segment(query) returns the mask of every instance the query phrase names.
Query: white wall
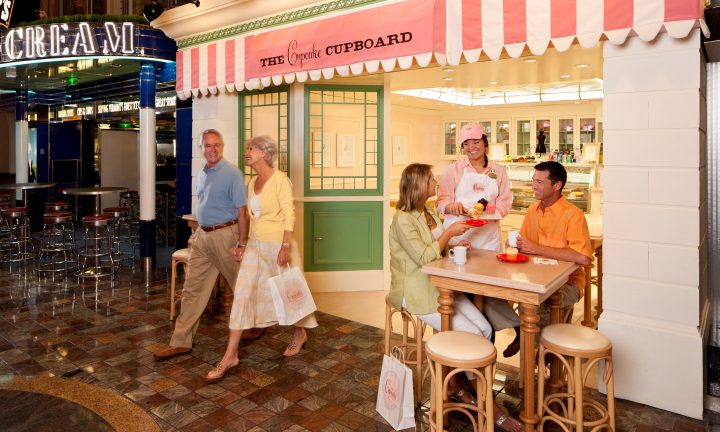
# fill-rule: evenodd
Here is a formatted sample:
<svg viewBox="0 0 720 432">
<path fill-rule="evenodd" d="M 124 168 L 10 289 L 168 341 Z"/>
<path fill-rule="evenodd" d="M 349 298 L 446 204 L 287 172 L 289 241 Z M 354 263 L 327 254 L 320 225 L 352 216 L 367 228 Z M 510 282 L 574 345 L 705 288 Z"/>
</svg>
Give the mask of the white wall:
<svg viewBox="0 0 720 432">
<path fill-rule="evenodd" d="M 708 331 L 708 310 L 705 241 L 707 224 L 705 182 L 706 127 L 704 58 L 701 52 L 699 29 L 683 40 L 672 39 L 664 33 L 648 44 L 633 36 L 622 46 L 604 44 L 604 87 L 605 169 L 604 192 L 604 304 L 599 329 L 613 341 L 614 351 L 616 396 L 697 418 L 702 418 L 704 393 L 704 346 Z"/>
<path fill-rule="evenodd" d="M 14 111 L 0 111 L 0 173 L 15 173 L 15 159 L 15 112 Z"/>
<path fill-rule="evenodd" d="M 102 186 L 122 185 L 130 190 L 138 190 L 139 186 L 139 132 L 132 130 L 100 130 L 99 138 L 100 148 L 100 181 Z M 110 194 L 102 198 L 103 207 L 116 207 L 119 202 L 119 194 Z"/>
</svg>

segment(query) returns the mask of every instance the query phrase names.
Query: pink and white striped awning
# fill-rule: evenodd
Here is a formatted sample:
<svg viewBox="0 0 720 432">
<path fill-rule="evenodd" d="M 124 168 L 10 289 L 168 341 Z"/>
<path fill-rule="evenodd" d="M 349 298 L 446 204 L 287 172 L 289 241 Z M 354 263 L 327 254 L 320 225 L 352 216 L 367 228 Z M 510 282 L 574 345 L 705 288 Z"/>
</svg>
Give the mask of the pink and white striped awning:
<svg viewBox="0 0 720 432">
<path fill-rule="evenodd" d="M 461 55 L 470 63 L 478 61 L 482 53 L 494 60 L 500 58 L 503 49 L 513 58 L 521 56 L 526 47 L 535 55 L 542 55 L 550 44 L 559 51 L 565 51 L 577 40 L 582 47 L 592 48 L 601 40 L 606 40 L 614 44 L 623 44 L 629 35 L 636 35 L 644 41 L 651 41 L 664 29 L 672 38 L 684 38 L 694 28 L 701 26 L 707 31 L 703 20 L 704 2 L 700 0 L 448 0 L 447 7 L 447 62 L 452 65 L 460 64 Z"/>
<path fill-rule="evenodd" d="M 182 49 L 177 53 L 176 88 L 180 98 L 260 88 L 298 81 L 329 79 L 336 74 L 343 76 L 392 71 L 397 67 L 406 69 L 416 65 L 426 68 L 433 60 L 440 65 L 478 62 L 483 54 L 494 60 L 500 58 L 504 50 L 511 57 L 520 57 L 526 48 L 535 55 L 541 55 L 550 46 L 565 52 L 576 40 L 582 47 L 591 48 L 603 39 L 615 44 L 623 44 L 628 36 L 636 36 L 645 41 L 652 41 L 662 30 L 674 38 L 684 38 L 694 28 L 701 27 L 705 32 L 703 0 L 407 0 L 402 2 L 382 4 L 361 10 L 301 24 L 212 42 Z M 390 34 L 402 35 L 412 33 L 409 43 L 401 43 L 404 37 L 399 36 L 391 48 Z M 297 46 L 290 52 L 288 41 L 297 41 Z"/>
</svg>

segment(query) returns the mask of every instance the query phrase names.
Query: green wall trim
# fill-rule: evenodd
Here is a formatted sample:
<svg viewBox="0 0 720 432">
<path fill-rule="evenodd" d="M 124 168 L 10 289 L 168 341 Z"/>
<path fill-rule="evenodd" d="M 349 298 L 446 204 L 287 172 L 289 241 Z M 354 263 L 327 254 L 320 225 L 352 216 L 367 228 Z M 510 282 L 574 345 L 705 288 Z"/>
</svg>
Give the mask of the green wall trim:
<svg viewBox="0 0 720 432">
<path fill-rule="evenodd" d="M 313 5 L 306 8 L 290 11 L 237 25 L 182 39 L 176 42 L 178 49 L 186 48 L 191 46 L 231 37 L 252 31 L 297 22 L 329 13 L 349 9 L 357 8 L 371 4 L 384 2 L 388 0 L 336 0 L 326 3 Z"/>
<path fill-rule="evenodd" d="M 286 93 L 286 108 L 287 112 L 284 127 L 287 132 L 287 167 L 286 174 L 290 175 L 290 156 L 291 152 L 289 140 L 290 116 L 291 116 L 289 98 L 290 100 L 289 85 L 280 85 L 282 86 L 270 87 L 262 90 L 248 91 L 243 91 L 238 94 L 239 107 L 238 114 L 238 156 L 237 165 L 241 171 L 247 176 L 254 176 L 255 172 L 245 172 L 244 154 L 245 148 L 245 136 L 250 126 L 246 124 L 244 114 L 247 107 L 245 103 L 245 96 L 256 94 L 281 93 Z M 283 127 L 281 119 L 279 115 L 277 127 L 278 135 L 278 146 L 280 143 L 280 131 Z M 279 166 L 280 148 L 278 148 L 278 161 L 277 165 Z"/>
</svg>

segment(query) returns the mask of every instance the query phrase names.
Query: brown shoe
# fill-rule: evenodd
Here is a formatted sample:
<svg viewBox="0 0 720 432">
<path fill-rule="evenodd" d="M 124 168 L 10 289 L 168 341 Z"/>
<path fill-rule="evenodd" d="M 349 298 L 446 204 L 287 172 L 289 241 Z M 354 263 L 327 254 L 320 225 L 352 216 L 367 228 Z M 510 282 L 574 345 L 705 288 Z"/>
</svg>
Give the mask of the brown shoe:
<svg viewBox="0 0 720 432">
<path fill-rule="evenodd" d="M 157 360 L 164 360 L 172 358 L 180 355 L 187 354 L 191 352 L 191 348 L 181 347 L 176 347 L 168 346 L 168 347 L 153 354 L 156 361 Z"/>
<path fill-rule="evenodd" d="M 247 329 L 242 331 L 241 337 L 241 341 L 251 341 L 255 340 L 259 338 L 263 335 L 266 330 L 266 328 L 250 328 L 252 329 Z"/>
</svg>

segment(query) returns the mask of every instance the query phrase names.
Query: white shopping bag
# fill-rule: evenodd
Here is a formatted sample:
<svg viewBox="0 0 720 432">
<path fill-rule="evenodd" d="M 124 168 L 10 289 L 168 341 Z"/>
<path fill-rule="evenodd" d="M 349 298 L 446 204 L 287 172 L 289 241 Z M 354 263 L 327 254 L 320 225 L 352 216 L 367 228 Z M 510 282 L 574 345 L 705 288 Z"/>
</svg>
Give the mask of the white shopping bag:
<svg viewBox="0 0 720 432">
<path fill-rule="evenodd" d="M 394 349 L 392 357 L 384 354 L 376 405 L 376 410 L 396 431 L 409 428 L 415 429 L 413 380 L 411 370 L 398 357 L 399 350 Z"/>
<path fill-rule="evenodd" d="M 302 273 L 298 267 L 288 267 L 288 271 L 282 271 L 280 274 L 269 279 L 268 282 L 276 313 L 279 325 L 292 325 L 317 310 L 317 309 L 306 281 Z"/>
</svg>

